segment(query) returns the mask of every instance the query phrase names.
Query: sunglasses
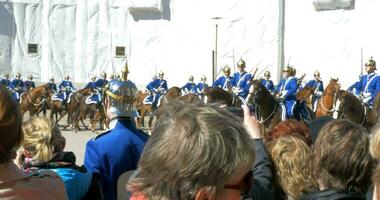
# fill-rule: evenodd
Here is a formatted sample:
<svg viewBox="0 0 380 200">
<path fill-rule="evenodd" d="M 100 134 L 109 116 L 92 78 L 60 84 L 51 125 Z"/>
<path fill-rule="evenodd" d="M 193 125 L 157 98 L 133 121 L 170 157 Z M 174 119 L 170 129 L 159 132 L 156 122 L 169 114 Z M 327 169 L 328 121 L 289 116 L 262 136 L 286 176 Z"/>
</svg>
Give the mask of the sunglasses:
<svg viewBox="0 0 380 200">
<path fill-rule="evenodd" d="M 225 189 L 230 189 L 243 191 L 244 193 L 245 194 L 249 192 L 253 185 L 253 172 L 251 169 L 250 171 L 246 173 L 246 174 L 242 180 L 242 181 L 237 184 L 234 185 L 226 184 L 224 186 Z"/>
</svg>

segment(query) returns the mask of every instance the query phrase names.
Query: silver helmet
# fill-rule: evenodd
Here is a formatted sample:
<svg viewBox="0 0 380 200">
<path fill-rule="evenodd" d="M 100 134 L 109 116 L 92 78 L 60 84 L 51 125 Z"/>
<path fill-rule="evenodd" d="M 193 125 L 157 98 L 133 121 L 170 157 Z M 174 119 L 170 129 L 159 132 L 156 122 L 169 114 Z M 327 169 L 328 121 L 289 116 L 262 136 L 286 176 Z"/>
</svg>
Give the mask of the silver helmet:
<svg viewBox="0 0 380 200">
<path fill-rule="evenodd" d="M 136 110 L 134 104 L 134 103 L 137 98 L 138 94 L 138 90 L 134 83 L 128 80 L 127 81 L 111 80 L 106 91 L 106 96 L 109 96 L 110 102 L 110 111 L 116 115 L 116 116 L 129 117 L 134 117 L 134 114 Z"/>
</svg>

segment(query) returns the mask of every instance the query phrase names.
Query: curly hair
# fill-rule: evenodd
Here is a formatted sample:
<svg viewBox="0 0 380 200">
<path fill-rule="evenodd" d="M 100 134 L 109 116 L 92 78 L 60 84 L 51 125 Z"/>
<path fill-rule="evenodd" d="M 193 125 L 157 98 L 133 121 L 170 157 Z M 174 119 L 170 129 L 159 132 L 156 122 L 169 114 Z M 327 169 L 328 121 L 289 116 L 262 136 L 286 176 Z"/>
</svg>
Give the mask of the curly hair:
<svg viewBox="0 0 380 200">
<path fill-rule="evenodd" d="M 319 188 L 326 188 L 344 192 L 351 191 L 356 191 L 365 193 L 371 181 L 371 176 L 374 163 L 369 150 L 369 137 L 366 130 L 362 127 L 347 120 L 334 120 L 323 127 L 316 141 L 311 158 L 311 164 L 313 168 L 313 177 Z"/>
<path fill-rule="evenodd" d="M 265 143 L 268 143 L 277 139 L 283 136 L 290 135 L 297 137 L 304 141 L 307 145 L 311 146 L 312 143 L 311 138 L 310 131 L 306 124 L 305 124 L 294 119 L 288 119 L 286 120 L 281 122 L 277 124 L 274 128 L 270 130 L 265 134 L 264 135 L 264 139 Z"/>
<path fill-rule="evenodd" d="M 371 154 L 375 160 L 379 161 L 380 159 L 380 124 L 377 124 L 375 128 L 373 128 L 373 130 L 370 141 L 370 150 Z"/>
<path fill-rule="evenodd" d="M 285 136 L 277 139 L 268 144 L 268 150 L 274 163 L 276 171 L 275 182 L 276 186 L 280 188 L 289 196 L 293 199 L 298 199 L 309 192 L 311 187 L 310 183 L 311 175 L 311 170 L 306 161 L 310 155 L 311 151 L 310 147 L 302 140 L 297 137 L 291 136 Z"/>
</svg>

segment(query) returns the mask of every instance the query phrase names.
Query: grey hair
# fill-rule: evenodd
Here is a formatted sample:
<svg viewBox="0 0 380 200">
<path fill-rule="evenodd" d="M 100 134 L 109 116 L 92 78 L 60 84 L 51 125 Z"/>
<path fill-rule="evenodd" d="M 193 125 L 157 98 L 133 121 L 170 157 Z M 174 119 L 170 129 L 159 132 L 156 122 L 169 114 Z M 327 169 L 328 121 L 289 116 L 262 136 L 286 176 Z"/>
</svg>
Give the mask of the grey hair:
<svg viewBox="0 0 380 200">
<path fill-rule="evenodd" d="M 134 193 L 142 193 L 146 199 L 194 199 L 196 194 L 199 189 L 203 189 L 207 190 L 211 197 L 219 197 L 224 186 L 225 181 L 234 176 L 239 170 L 252 167 L 255 157 L 255 149 L 252 138 L 247 132 L 240 120 L 226 110 L 208 105 L 200 104 L 183 104 L 178 102 L 174 102 L 167 105 L 165 112 L 158 120 L 146 145 L 139 163 L 138 174 L 135 179 L 128 184 L 128 188 Z"/>
</svg>

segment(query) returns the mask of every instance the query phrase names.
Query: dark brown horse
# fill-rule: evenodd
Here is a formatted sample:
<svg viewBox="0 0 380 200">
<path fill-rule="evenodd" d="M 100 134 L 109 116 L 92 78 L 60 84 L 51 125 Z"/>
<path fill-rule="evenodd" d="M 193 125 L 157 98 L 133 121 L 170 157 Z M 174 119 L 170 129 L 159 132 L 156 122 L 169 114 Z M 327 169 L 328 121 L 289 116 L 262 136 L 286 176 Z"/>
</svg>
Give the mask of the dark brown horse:
<svg viewBox="0 0 380 200">
<path fill-rule="evenodd" d="M 239 98 L 231 93 L 228 92 L 221 88 L 217 87 L 213 87 L 205 89 L 205 98 L 204 100 L 206 104 L 215 104 L 224 105 L 227 107 L 233 107 L 240 108 L 243 103 Z"/>
<path fill-rule="evenodd" d="M 48 91 L 51 90 L 46 83 L 33 89 L 31 89 L 25 92 L 21 97 L 21 100 L 20 107 L 22 117 L 25 113 L 25 112 L 29 111 L 30 116 L 34 116 L 40 113 L 42 110 L 43 103 L 50 100 L 50 98 L 48 94 L 52 92 Z"/>
<path fill-rule="evenodd" d="M 137 112 L 138 112 L 139 116 L 136 120 L 137 120 L 137 127 L 140 128 L 144 126 L 144 122 L 145 116 L 149 115 L 150 112 L 151 114 L 153 110 L 151 104 L 144 104 L 143 102 L 145 98 L 149 95 L 149 93 L 145 93 L 139 90 L 138 97 L 135 104 Z"/>
<path fill-rule="evenodd" d="M 248 104 L 254 104 L 256 107 L 256 111 L 255 109 L 256 116 L 260 123 L 261 127 L 263 131 L 271 129 L 277 125 L 278 123 L 282 121 L 282 108 L 276 100 L 270 93 L 266 88 L 266 87 L 262 85 L 260 80 L 252 80 L 251 85 L 247 99 Z"/>
<path fill-rule="evenodd" d="M 325 89 L 320 99 L 318 100 L 316 110 L 315 112 L 316 118 L 328 115 L 328 116 L 332 116 L 336 110 L 335 107 L 337 99 L 338 99 L 337 96 L 340 90 L 340 85 L 338 81 L 338 79 L 331 79 L 329 83 Z"/>
<path fill-rule="evenodd" d="M 369 130 L 374 126 L 376 122 L 374 117 L 373 117 L 371 109 L 366 105 L 362 103 L 360 99 L 358 98 L 353 94 L 347 91 L 343 91 L 341 90 L 338 94 L 339 103 L 338 110 L 338 118 L 341 119 L 348 119 L 357 124 L 361 125 Z"/>
</svg>

